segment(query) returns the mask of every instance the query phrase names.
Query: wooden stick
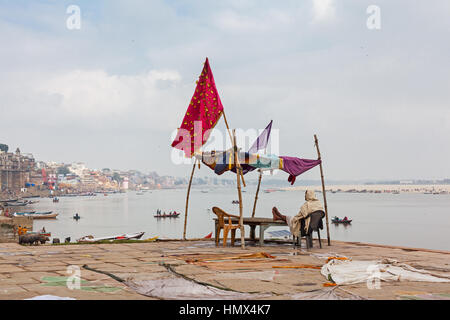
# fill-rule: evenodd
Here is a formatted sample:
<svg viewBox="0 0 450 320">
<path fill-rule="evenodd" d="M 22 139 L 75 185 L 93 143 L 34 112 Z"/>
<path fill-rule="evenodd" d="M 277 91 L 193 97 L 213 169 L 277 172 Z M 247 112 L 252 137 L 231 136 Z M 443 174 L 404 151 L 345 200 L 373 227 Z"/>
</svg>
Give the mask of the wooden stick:
<svg viewBox="0 0 450 320">
<path fill-rule="evenodd" d="M 222 110 L 222 112 L 227 129 L 230 137 L 231 143 L 234 144 L 234 141 L 232 136 L 231 133 L 226 116 L 224 110 Z M 241 169 L 240 174 L 238 169 L 237 171 L 238 166 L 240 168 L 241 168 L 239 161 L 238 160 L 237 165 L 237 167 L 235 162 L 236 170 L 236 174 L 239 174 L 241 175 L 242 181 L 245 188 L 246 186 L 246 185 L 243 173 Z"/>
<path fill-rule="evenodd" d="M 257 190 L 255 196 L 254 205 L 252 215 L 252 219 L 255 215 L 256 205 L 257 201 L 260 188 L 260 186 L 262 178 L 262 172 L 263 171 L 259 170 L 260 174 L 259 177 Z"/>
<path fill-rule="evenodd" d="M 241 237 L 241 248 L 245 250 L 244 226 L 243 223 L 243 212 L 242 199 L 241 188 L 240 179 L 241 175 L 239 171 L 243 170 L 240 168 L 240 165 L 238 169 L 237 162 L 237 147 L 236 142 L 235 129 L 233 129 L 233 136 L 234 160 L 237 172 L 236 171 L 237 181 L 237 185 L 239 201 L 239 210 L 240 216 L 239 220 Z"/>
<path fill-rule="evenodd" d="M 185 214 L 184 229 L 183 236 L 183 240 L 186 240 L 186 230 L 187 224 L 188 208 L 189 198 L 192 181 L 196 165 L 197 160 L 194 160 L 194 162 L 190 178 L 188 187 L 186 201 Z"/>
<path fill-rule="evenodd" d="M 327 208 L 326 194 L 325 187 L 323 171 L 322 162 L 320 164 L 320 169 L 322 186 L 322 190 L 324 202 L 325 214 L 326 218 L 327 234 L 328 244 L 330 247 L 331 243 L 329 229 L 328 209 Z M 317 135 L 314 135 L 315 144 L 317 151 L 318 155 L 318 159 L 321 160 L 321 156 L 318 143 Z"/>
<path fill-rule="evenodd" d="M 222 112 L 224 118 L 225 124 L 227 128 L 230 138 L 232 145 L 233 143 L 233 137 L 232 137 L 230 129 L 228 123 L 225 113 L 225 112 L 223 109 Z"/>
</svg>

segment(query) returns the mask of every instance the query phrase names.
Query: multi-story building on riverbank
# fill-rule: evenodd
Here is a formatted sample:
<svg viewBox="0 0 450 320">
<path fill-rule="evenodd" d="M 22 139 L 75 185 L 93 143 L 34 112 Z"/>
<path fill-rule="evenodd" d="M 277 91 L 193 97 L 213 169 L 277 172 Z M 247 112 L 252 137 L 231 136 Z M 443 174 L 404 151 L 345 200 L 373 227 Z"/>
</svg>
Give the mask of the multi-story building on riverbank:
<svg viewBox="0 0 450 320">
<path fill-rule="evenodd" d="M 24 188 L 25 184 L 29 182 L 32 175 L 32 173 L 35 169 L 35 160 L 32 154 L 22 154 L 18 147 L 17 150 L 13 153 L 4 150 L 0 152 L 0 187 L 1 191 L 18 191 L 22 188 Z"/>
</svg>

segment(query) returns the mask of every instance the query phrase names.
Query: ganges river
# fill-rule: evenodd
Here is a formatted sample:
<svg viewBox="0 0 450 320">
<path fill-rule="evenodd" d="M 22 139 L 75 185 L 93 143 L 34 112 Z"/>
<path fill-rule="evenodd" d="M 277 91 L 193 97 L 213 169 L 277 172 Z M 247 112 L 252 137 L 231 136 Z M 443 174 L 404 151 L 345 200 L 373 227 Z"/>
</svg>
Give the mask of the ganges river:
<svg viewBox="0 0 450 320">
<path fill-rule="evenodd" d="M 332 240 L 354 241 L 370 243 L 433 249 L 450 250 L 450 195 L 441 195 L 410 193 L 391 194 L 359 193 L 327 193 L 327 199 L 330 223 L 330 234 Z M 52 199 L 42 198 L 39 203 L 27 206 L 23 211 L 53 211 L 60 214 L 53 220 L 34 220 L 34 231 L 43 227 L 55 237 L 60 238 L 62 242 L 67 237 L 71 237 L 72 242 L 83 236 L 90 235 L 98 237 L 145 231 L 143 239 L 154 237 L 165 238 L 183 238 L 186 189 L 147 190 L 142 196 L 133 191 L 120 194 L 74 197 L 61 197 L 59 203 L 53 203 Z M 212 206 L 217 206 L 230 213 L 239 214 L 239 206 L 231 202 L 239 198 L 235 188 L 192 188 L 190 198 L 187 225 L 187 238 L 202 238 L 214 230 Z M 282 214 L 296 215 L 304 200 L 304 191 L 281 191 L 265 193 L 263 187 L 259 194 L 256 213 L 256 217 L 271 217 L 271 208 L 276 205 Z M 243 194 L 244 216 L 251 216 L 256 188 L 248 186 Z M 154 217 L 158 208 L 167 213 L 174 210 L 181 213 L 179 218 L 158 219 Z M 347 217 L 354 221 L 349 225 L 335 225 L 331 223 L 332 216 Z M 266 230 L 266 239 L 270 236 L 267 231 L 288 230 L 287 227 L 273 227 Z M 72 218 L 76 212 L 82 217 L 77 221 Z M 325 222 L 324 229 L 321 233 L 322 239 L 326 238 Z M 317 192 L 317 197 L 322 200 L 322 194 Z M 247 237 L 250 229 L 246 229 Z"/>
</svg>

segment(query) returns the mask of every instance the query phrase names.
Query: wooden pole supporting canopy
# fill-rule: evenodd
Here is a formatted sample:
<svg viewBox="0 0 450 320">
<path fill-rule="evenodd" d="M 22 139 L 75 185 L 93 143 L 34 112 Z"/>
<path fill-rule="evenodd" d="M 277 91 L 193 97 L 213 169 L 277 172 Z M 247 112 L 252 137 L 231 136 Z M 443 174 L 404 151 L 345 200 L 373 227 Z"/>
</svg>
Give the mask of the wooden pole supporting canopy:
<svg viewBox="0 0 450 320">
<path fill-rule="evenodd" d="M 258 169 L 260 170 L 258 170 L 260 174 L 259 175 L 257 190 L 255 196 L 254 204 L 252 214 L 252 219 L 255 215 L 255 213 L 257 201 L 260 188 L 262 177 L 262 170 Z"/>
<path fill-rule="evenodd" d="M 320 165 L 320 169 L 322 186 L 322 190 L 324 202 L 324 206 L 326 219 L 327 235 L 328 244 L 330 247 L 331 243 L 329 229 L 329 224 L 328 213 L 326 195 L 324 179 L 322 163 L 321 161 Z M 321 160 L 321 156 L 318 142 L 317 135 L 314 135 L 315 144 L 318 156 L 318 159 Z"/>
<path fill-rule="evenodd" d="M 237 182 L 237 186 L 239 202 L 239 217 L 240 215 L 239 222 L 240 226 L 241 244 L 241 248 L 245 250 L 244 224 L 243 226 L 243 211 L 242 200 L 241 185 L 240 180 L 242 173 L 242 168 L 238 162 L 238 160 L 237 156 L 238 156 L 236 140 L 235 129 L 233 129 L 233 140 L 234 158 L 234 162 L 236 170 Z"/>
<path fill-rule="evenodd" d="M 225 124 L 227 128 L 230 138 L 231 142 L 234 147 L 235 143 L 233 136 L 231 134 L 231 132 L 228 123 L 225 113 L 224 109 L 222 112 L 224 118 Z M 240 174 L 242 181 L 244 187 L 246 187 L 246 185 L 243 173 L 241 169 L 240 172 L 236 168 L 236 174 Z M 238 163 L 239 168 L 240 167 L 240 163 Z M 234 130 L 233 128 L 233 132 L 235 132 Z"/>
<path fill-rule="evenodd" d="M 183 240 L 186 240 L 186 230 L 187 224 L 188 208 L 189 198 L 192 181 L 196 165 L 197 160 L 194 160 L 194 164 L 193 165 L 191 174 L 188 186 L 186 201 L 185 212 L 184 230 L 183 235 Z"/>
<path fill-rule="evenodd" d="M 234 164 L 236 168 L 236 172 L 238 185 L 239 203 L 240 209 L 241 239 L 242 247 L 245 248 L 244 235 L 243 219 L 242 212 L 242 204 L 241 185 L 240 183 L 241 179 L 244 186 L 246 186 L 243 174 L 241 165 L 240 165 L 238 157 L 236 141 L 235 130 L 233 132 L 234 137 L 232 136 L 225 113 L 224 111 L 222 112 L 224 119 L 233 147 Z M 183 236 L 183 240 L 186 240 L 187 219 L 188 215 L 188 208 L 191 186 L 197 162 L 200 170 L 200 160 L 195 159 L 194 162 L 191 173 L 188 186 L 186 199 L 185 210 L 185 216 Z"/>
</svg>

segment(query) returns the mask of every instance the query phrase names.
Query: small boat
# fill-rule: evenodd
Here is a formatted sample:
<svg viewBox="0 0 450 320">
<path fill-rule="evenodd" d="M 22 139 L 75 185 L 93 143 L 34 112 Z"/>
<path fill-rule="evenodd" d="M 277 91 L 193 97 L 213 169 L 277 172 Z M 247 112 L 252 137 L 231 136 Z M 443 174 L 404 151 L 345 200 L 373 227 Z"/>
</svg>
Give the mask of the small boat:
<svg viewBox="0 0 450 320">
<path fill-rule="evenodd" d="M 36 232 L 27 231 L 26 235 L 27 234 L 37 234 L 42 235 L 47 237 L 51 237 L 51 233 L 49 232 L 42 231 Z"/>
<path fill-rule="evenodd" d="M 41 212 L 32 211 L 28 212 L 18 212 L 14 214 L 18 216 L 27 215 L 47 215 L 52 213 L 54 211 Z"/>
<path fill-rule="evenodd" d="M 339 223 L 348 224 L 352 222 L 352 220 L 351 219 L 343 220 L 345 219 L 340 219 L 337 217 L 333 217 L 335 218 L 332 218 L 331 222 L 334 223 Z"/>
<path fill-rule="evenodd" d="M 58 215 L 58 213 L 43 213 L 45 214 L 39 213 L 34 213 L 32 214 L 28 214 L 18 215 L 14 214 L 14 216 L 19 217 L 30 217 L 34 219 L 52 219 L 57 217 Z"/>
<path fill-rule="evenodd" d="M 6 206 L 15 207 L 25 206 L 29 203 L 27 202 L 20 202 L 16 201 L 18 202 L 8 202 L 5 204 Z"/>
<path fill-rule="evenodd" d="M 135 239 L 137 240 L 141 238 L 145 232 L 137 232 L 139 233 L 127 234 L 118 235 L 114 236 L 104 237 L 95 238 L 91 235 L 85 236 L 77 240 L 77 242 L 83 242 L 87 243 L 94 242 L 109 240 L 111 241 L 120 240 L 130 240 Z"/>
<path fill-rule="evenodd" d="M 176 218 L 180 216 L 180 213 L 174 212 L 172 212 L 168 214 L 164 213 L 162 214 L 157 212 L 157 214 L 153 216 L 156 218 Z"/>
</svg>

